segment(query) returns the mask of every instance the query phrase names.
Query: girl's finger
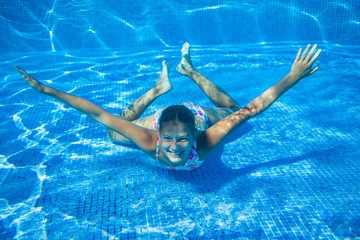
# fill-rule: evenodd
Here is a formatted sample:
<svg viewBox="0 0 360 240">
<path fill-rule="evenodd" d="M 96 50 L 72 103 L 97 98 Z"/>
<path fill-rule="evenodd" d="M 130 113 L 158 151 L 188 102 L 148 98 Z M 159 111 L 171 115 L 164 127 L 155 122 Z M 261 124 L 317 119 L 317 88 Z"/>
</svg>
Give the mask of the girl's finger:
<svg viewBox="0 0 360 240">
<path fill-rule="evenodd" d="M 311 58 L 310 65 L 311 65 L 315 63 L 319 57 L 322 51 L 320 48 L 315 54 L 312 59 Z"/>
<path fill-rule="evenodd" d="M 310 44 L 308 44 L 302 55 L 301 60 L 304 60 L 307 55 L 308 52 L 310 47 Z"/>
<path fill-rule="evenodd" d="M 301 47 L 298 52 L 296 57 L 295 62 L 299 60 L 301 55 L 302 49 Z"/>
<path fill-rule="evenodd" d="M 315 44 L 310 51 L 305 60 L 307 62 L 309 62 L 313 55 L 317 47 L 317 44 Z"/>
<path fill-rule="evenodd" d="M 310 75 L 312 75 L 314 73 L 320 68 L 320 64 L 319 64 L 311 70 Z"/>
<path fill-rule="evenodd" d="M 23 75 L 25 74 L 25 71 L 21 69 L 15 65 L 13 65 L 13 68 L 18 72 Z"/>
</svg>

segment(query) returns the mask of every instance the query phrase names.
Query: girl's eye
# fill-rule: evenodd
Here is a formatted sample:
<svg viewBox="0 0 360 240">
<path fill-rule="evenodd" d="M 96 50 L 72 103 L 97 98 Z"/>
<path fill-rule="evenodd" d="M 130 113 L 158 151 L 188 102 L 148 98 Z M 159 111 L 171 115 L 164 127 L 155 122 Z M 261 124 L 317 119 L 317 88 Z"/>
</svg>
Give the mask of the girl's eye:
<svg viewBox="0 0 360 240">
<path fill-rule="evenodd" d="M 170 141 L 172 139 L 169 137 L 164 137 L 162 138 L 166 141 Z"/>
<path fill-rule="evenodd" d="M 185 138 L 183 138 L 179 140 L 181 141 L 179 142 L 185 142 L 189 141 Z"/>
</svg>

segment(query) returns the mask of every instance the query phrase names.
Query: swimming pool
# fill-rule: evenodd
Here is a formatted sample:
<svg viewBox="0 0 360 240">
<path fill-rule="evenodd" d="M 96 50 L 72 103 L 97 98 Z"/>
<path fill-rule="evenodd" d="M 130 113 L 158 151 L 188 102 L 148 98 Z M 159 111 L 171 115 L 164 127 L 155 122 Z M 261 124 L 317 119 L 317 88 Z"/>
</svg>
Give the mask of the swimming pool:
<svg viewBox="0 0 360 240">
<path fill-rule="evenodd" d="M 57 0 L 36 5 L 30 2 L 13 1 L 2 6 L 0 31 L 2 35 L 1 53 L 0 122 L 1 126 L 0 159 L 0 239 L 256 239 L 340 239 L 360 237 L 360 163 L 359 138 L 360 134 L 359 73 L 360 58 L 359 33 L 359 5 L 354 1 L 339 2 L 331 1 L 249 1 L 241 3 L 234 1 L 199 1 L 195 4 L 190 1 L 133 3 L 129 1 L 113 1 L 106 3 L 99 1 L 84 1 L 70 2 Z M 12 68 L 13 64 L 22 67 L 39 80 L 53 87 L 85 98 L 116 114 L 154 85 L 161 69 L 161 61 L 165 59 L 169 62 L 174 90 L 154 102 L 145 114 L 150 114 L 167 105 L 190 101 L 206 106 L 213 106 L 204 94 L 189 80 L 175 72 L 175 66 L 179 63 L 181 44 L 188 40 L 192 47 L 192 58 L 195 66 L 233 96 L 243 106 L 284 76 L 288 71 L 299 47 L 316 42 L 324 51 L 320 57 L 321 69 L 314 75 L 304 80 L 283 96 L 264 113 L 245 124 L 198 169 L 190 172 L 175 172 L 162 169 L 138 149 L 112 144 L 107 140 L 104 127 L 84 115 L 29 88 Z"/>
</svg>

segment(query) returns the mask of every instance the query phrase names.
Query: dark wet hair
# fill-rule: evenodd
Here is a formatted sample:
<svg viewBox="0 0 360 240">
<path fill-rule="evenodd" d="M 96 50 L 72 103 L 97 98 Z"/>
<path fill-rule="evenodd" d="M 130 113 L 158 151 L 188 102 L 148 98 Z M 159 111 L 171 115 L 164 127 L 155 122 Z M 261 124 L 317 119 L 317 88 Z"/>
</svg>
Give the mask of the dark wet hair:
<svg viewBox="0 0 360 240">
<path fill-rule="evenodd" d="M 195 123 L 195 119 L 194 115 L 191 110 L 190 110 L 186 107 L 182 105 L 173 105 L 164 109 L 160 117 L 159 122 L 159 131 L 161 131 L 163 123 L 171 121 L 178 121 L 185 124 L 185 125 L 189 127 L 190 130 L 193 134 L 196 130 Z"/>
</svg>

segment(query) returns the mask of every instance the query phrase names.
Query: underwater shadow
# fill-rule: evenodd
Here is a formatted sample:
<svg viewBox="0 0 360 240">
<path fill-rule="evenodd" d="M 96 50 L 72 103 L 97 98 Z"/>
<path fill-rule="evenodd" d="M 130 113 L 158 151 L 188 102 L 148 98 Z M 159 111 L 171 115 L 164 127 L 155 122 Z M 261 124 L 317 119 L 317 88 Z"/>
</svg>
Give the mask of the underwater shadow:
<svg viewBox="0 0 360 240">
<path fill-rule="evenodd" d="M 264 167 L 269 168 L 293 164 L 312 157 L 317 159 L 328 156 L 329 152 L 334 153 L 338 152 L 339 148 L 343 150 L 348 148 L 345 146 L 339 146 L 321 150 L 315 150 L 296 157 L 282 158 L 272 161 L 257 164 L 238 169 L 233 169 L 226 166 L 220 159 L 223 149 L 223 144 L 220 149 L 212 154 L 203 164 L 200 168 L 188 172 L 180 171 L 172 171 L 171 174 L 165 175 L 175 181 L 180 181 L 189 183 L 193 186 L 193 190 L 199 193 L 205 193 L 217 191 L 223 186 L 232 181 L 252 173 Z"/>
<path fill-rule="evenodd" d="M 141 150 L 138 146 L 134 144 L 132 144 L 128 143 L 130 144 L 120 143 L 113 142 L 111 143 L 116 145 L 125 147 L 138 150 Z"/>
<path fill-rule="evenodd" d="M 220 186 L 225 184 L 233 179 L 238 176 L 238 170 L 235 170 L 228 167 L 220 160 L 223 153 L 225 143 L 226 144 L 232 142 L 240 138 L 252 130 L 253 126 L 249 123 L 245 123 L 241 128 L 236 131 L 206 159 L 203 164 L 199 168 L 189 171 L 173 171 L 165 169 L 161 169 L 159 173 L 167 171 L 169 173 L 163 175 L 169 178 L 172 178 L 172 180 L 177 181 L 187 182 L 194 185 L 196 191 L 202 193 L 211 192 L 217 190 Z"/>
<path fill-rule="evenodd" d="M 243 125 L 237 130 L 233 133 L 224 141 L 223 145 L 234 141 L 240 138 L 249 132 L 253 129 L 253 126 L 251 124 L 247 123 L 246 123 Z M 221 147 L 223 147 L 222 145 Z"/>
</svg>

